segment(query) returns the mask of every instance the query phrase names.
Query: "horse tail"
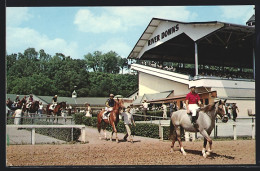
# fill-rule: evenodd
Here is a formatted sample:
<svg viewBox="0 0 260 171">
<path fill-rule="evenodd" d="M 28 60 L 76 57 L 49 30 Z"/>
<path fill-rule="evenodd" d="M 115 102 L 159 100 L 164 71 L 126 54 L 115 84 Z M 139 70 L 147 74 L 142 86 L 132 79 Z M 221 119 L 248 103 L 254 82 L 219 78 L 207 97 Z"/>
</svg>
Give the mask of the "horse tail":
<svg viewBox="0 0 260 171">
<path fill-rule="evenodd" d="M 176 132 L 175 127 L 172 122 L 171 118 L 170 120 L 170 129 L 169 138 L 170 140 L 174 140 L 176 138 L 175 134 L 176 136 Z"/>
<path fill-rule="evenodd" d="M 100 134 L 101 129 L 102 115 L 102 111 L 100 111 L 97 116 L 97 125 L 98 131 Z"/>
</svg>

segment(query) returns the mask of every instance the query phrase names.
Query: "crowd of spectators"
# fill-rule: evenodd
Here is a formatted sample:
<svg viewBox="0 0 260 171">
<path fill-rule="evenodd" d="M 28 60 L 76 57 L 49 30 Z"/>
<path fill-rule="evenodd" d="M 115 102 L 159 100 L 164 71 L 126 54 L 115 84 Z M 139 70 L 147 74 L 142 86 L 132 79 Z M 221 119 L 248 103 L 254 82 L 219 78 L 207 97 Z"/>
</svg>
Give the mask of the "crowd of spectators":
<svg viewBox="0 0 260 171">
<path fill-rule="evenodd" d="M 231 71 L 227 69 L 226 68 L 224 72 L 222 69 L 215 70 L 213 69 L 199 69 L 199 73 L 198 76 L 203 77 L 216 77 L 228 79 L 254 79 L 253 77 L 253 73 L 251 72 L 246 72 L 238 70 L 239 71 Z M 192 77 L 196 76 L 195 75 L 195 70 L 196 69 L 192 68 L 183 67 L 183 64 L 180 65 L 180 64 L 175 65 L 171 64 L 165 65 L 164 63 L 157 61 L 138 61 L 137 63 L 148 66 L 174 72 L 188 75 Z"/>
</svg>

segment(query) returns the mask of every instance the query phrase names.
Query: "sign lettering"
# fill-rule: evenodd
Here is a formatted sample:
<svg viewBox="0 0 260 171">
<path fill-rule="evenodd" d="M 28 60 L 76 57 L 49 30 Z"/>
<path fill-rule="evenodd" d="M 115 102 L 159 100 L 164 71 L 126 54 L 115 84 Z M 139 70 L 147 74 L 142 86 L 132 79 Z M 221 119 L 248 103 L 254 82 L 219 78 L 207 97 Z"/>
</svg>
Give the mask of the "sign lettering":
<svg viewBox="0 0 260 171">
<path fill-rule="evenodd" d="M 160 34 L 157 35 L 149 40 L 148 41 L 148 46 L 152 45 L 153 44 L 161 39 L 163 39 L 168 36 L 178 31 L 179 29 L 179 24 L 176 24 L 176 25 L 166 30 Z"/>
</svg>

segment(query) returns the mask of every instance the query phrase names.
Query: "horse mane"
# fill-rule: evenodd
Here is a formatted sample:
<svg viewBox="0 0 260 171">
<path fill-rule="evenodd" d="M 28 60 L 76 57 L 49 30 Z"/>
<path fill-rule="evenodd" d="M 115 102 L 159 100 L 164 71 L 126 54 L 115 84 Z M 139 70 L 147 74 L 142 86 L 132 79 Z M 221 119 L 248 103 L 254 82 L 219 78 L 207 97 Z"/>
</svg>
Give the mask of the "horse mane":
<svg viewBox="0 0 260 171">
<path fill-rule="evenodd" d="M 213 110 L 215 107 L 215 105 L 211 104 L 210 104 L 206 106 L 202 108 L 201 107 L 201 111 L 204 111 L 206 113 Z"/>
</svg>

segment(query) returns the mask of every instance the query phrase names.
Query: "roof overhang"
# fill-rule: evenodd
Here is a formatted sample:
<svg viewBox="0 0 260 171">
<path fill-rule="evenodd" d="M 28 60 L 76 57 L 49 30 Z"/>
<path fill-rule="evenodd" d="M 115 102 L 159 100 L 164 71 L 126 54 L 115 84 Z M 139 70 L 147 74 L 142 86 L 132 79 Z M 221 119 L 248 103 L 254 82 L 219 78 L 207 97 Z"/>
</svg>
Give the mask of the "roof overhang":
<svg viewBox="0 0 260 171">
<path fill-rule="evenodd" d="M 163 61 L 189 63 L 193 64 L 195 61 L 194 57 L 195 45 L 195 41 L 198 46 L 198 56 L 199 64 L 225 65 L 230 66 L 238 66 L 252 68 L 253 62 L 249 58 L 253 56 L 253 50 L 255 42 L 255 28 L 253 27 L 221 22 L 216 21 L 208 22 L 193 22 L 187 23 L 176 21 L 153 18 L 129 55 L 128 59 Z M 177 31 L 166 38 L 162 39 L 164 31 L 175 27 L 177 26 Z M 174 27 L 169 27 L 171 25 Z"/>
</svg>

